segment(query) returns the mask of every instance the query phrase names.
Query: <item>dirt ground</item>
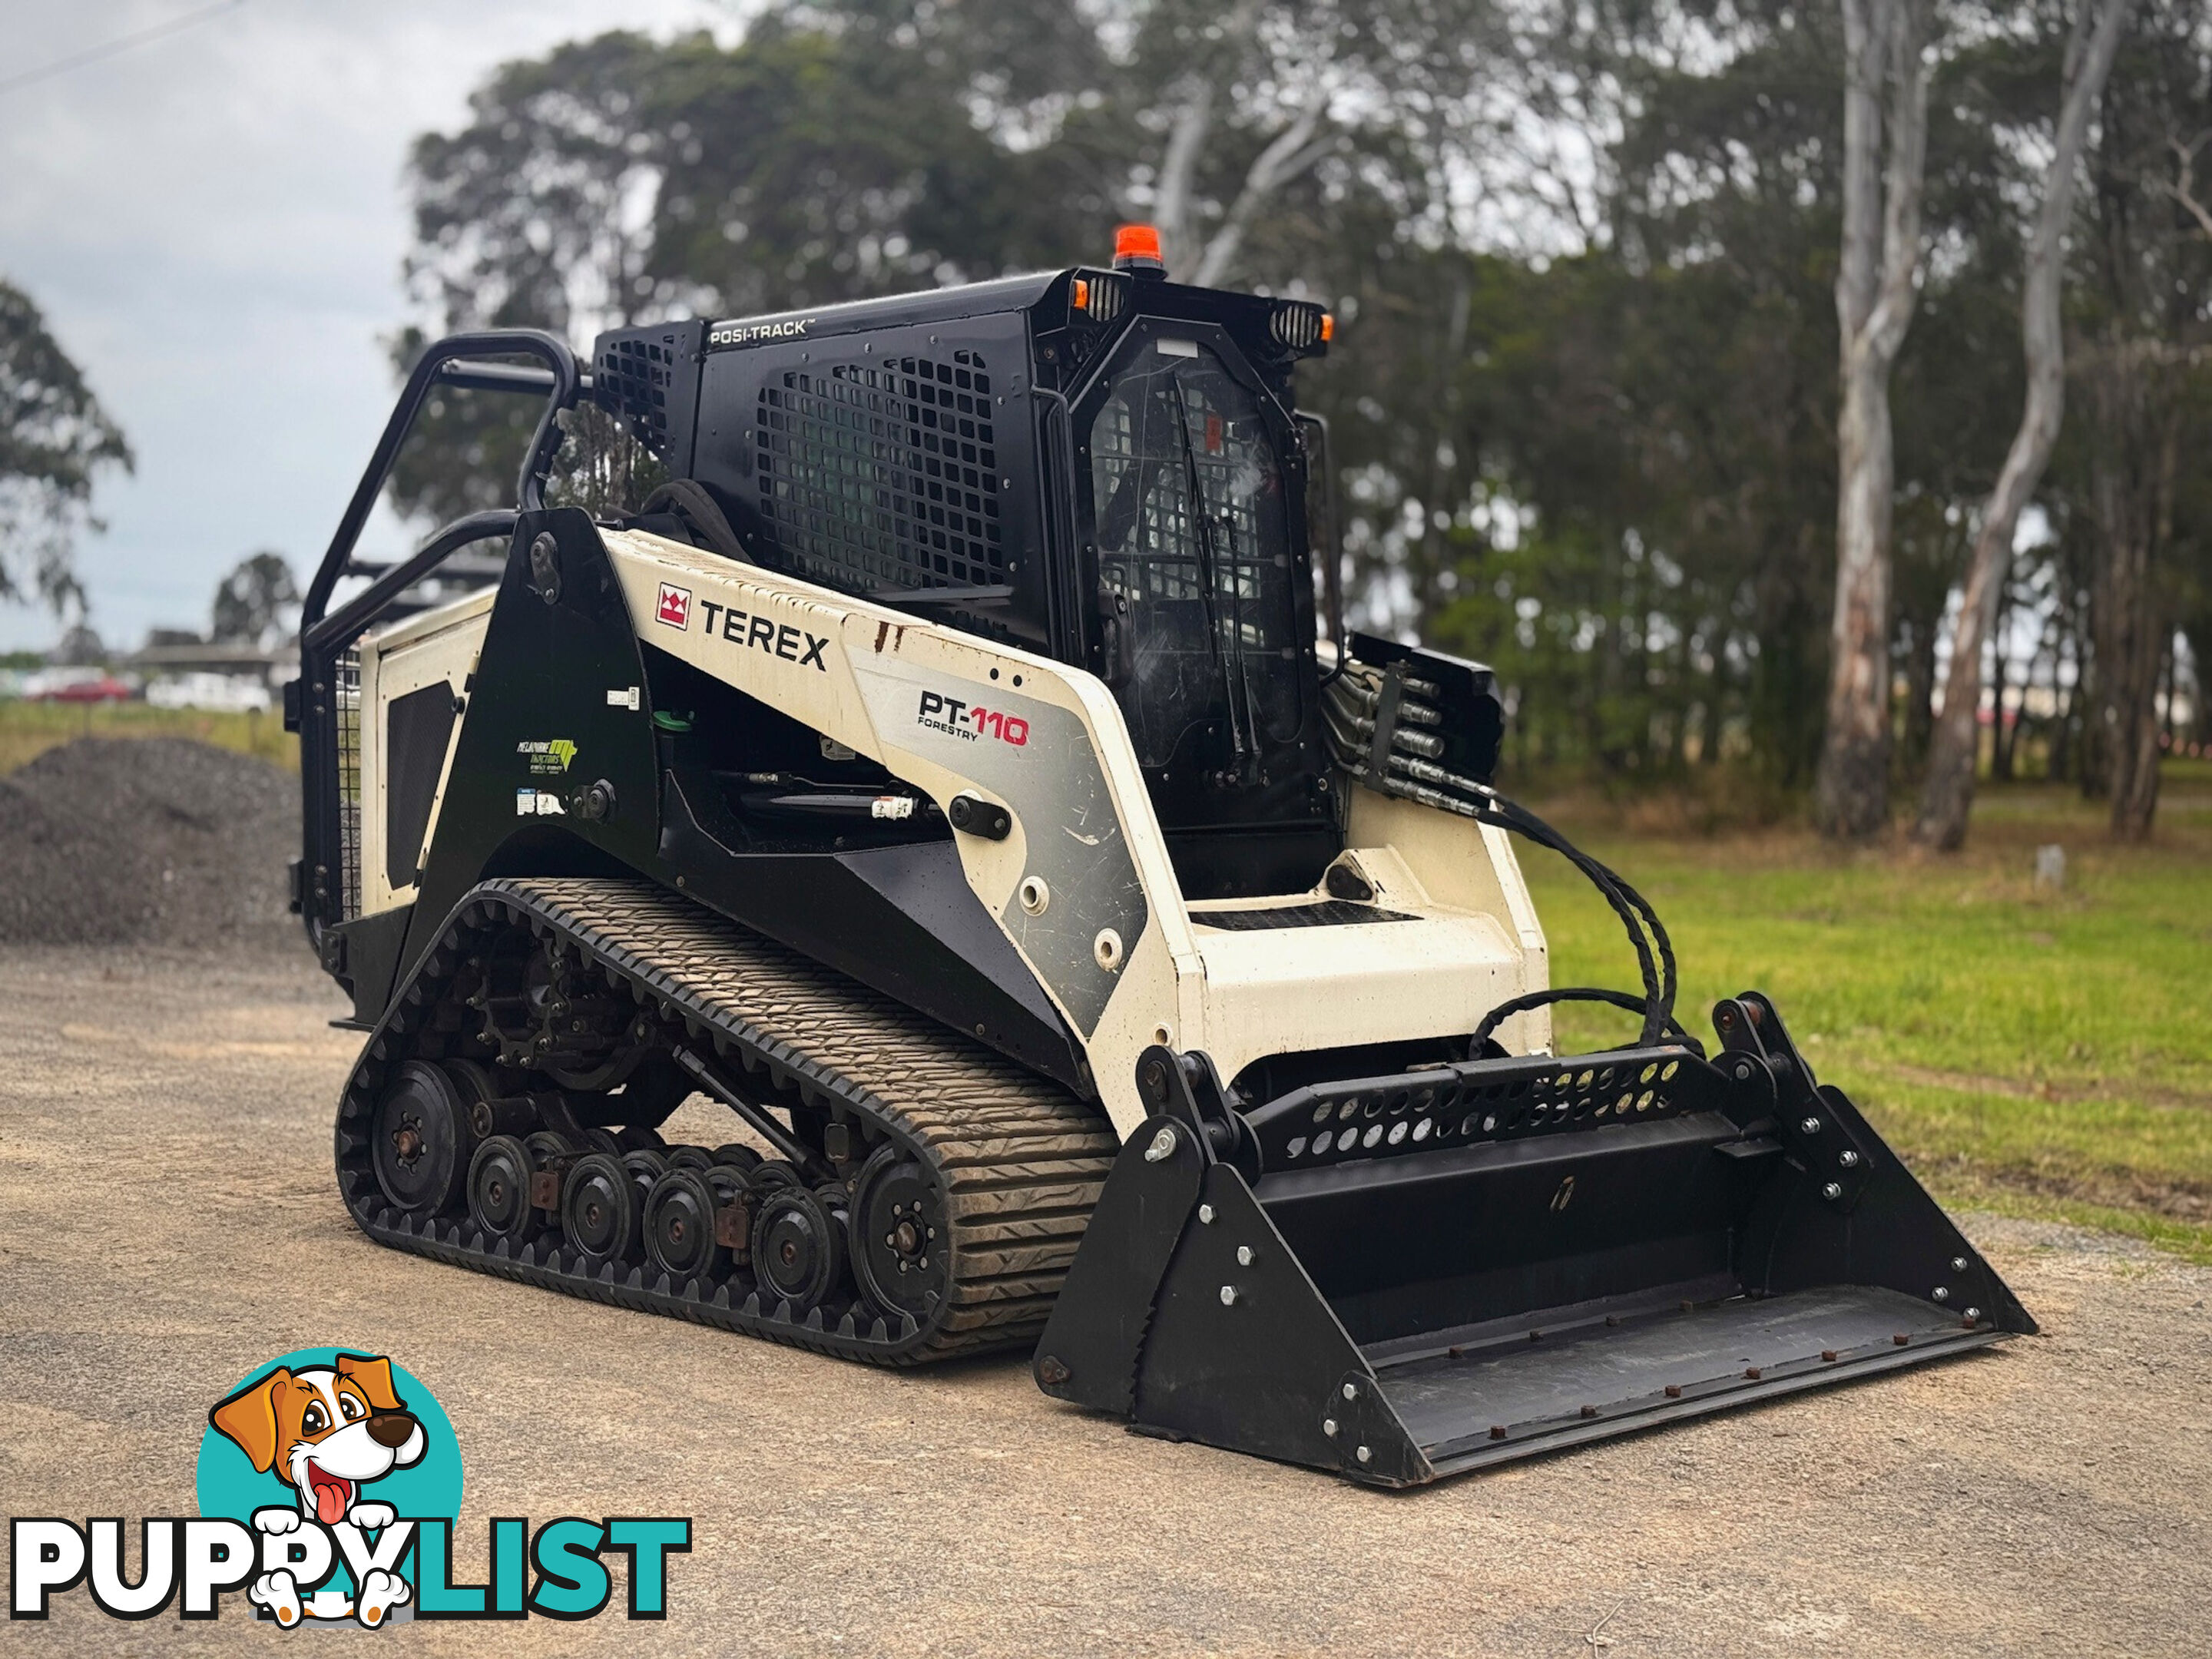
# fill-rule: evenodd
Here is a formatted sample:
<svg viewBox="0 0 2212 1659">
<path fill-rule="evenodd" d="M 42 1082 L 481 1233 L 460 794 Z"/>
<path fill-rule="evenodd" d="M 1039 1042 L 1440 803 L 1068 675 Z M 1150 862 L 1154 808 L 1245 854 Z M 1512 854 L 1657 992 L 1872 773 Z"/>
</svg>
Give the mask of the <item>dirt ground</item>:
<svg viewBox="0 0 2212 1659">
<path fill-rule="evenodd" d="M 672 1559 L 667 1622 L 563 1624 L 403 1626 L 379 1638 L 406 1652 L 1055 1654 L 2201 1654 L 2212 1645 L 2212 1274 L 2106 1237 L 1972 1216 L 1966 1225 L 2045 1324 L 2046 1334 L 1972 1358 L 1397 1495 L 1197 1447 L 1157 1443 L 1046 1401 L 1016 1358 L 895 1376 L 526 1288 L 384 1251 L 350 1228 L 331 1188 L 330 1113 L 357 1038 L 326 1028 L 338 1000 L 298 955 L 0 951 L 0 1491 L 10 1515 L 192 1514 L 195 1455 L 208 1407 L 252 1365 L 293 1347 L 339 1343 L 389 1353 L 434 1389 L 459 1431 L 468 1475 L 457 1568 L 479 1565 L 489 1516 L 691 1514 L 695 1552 Z M 9 1650 L 75 1654 L 236 1650 L 248 1611 L 234 1595 L 216 1625 L 111 1622 L 73 1591 L 46 1626 L 7 1626 Z"/>
</svg>

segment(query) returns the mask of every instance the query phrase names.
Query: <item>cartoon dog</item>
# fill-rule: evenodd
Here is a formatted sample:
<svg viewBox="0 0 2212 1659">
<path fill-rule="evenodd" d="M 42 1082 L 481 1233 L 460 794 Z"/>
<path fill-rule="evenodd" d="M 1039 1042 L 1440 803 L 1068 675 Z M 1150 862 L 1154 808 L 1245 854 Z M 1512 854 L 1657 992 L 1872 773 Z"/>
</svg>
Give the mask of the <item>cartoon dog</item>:
<svg viewBox="0 0 2212 1659">
<path fill-rule="evenodd" d="M 277 1471 L 298 1492 L 297 1508 L 270 1506 L 255 1511 L 252 1524 L 265 1534 L 294 1532 L 308 1517 L 328 1527 L 344 1522 L 371 1530 L 390 1526 L 397 1516 L 392 1505 L 361 1498 L 363 1486 L 422 1459 L 427 1444 L 423 1427 L 394 1393 L 388 1358 L 339 1353 L 332 1367 L 279 1368 L 213 1407 L 210 1425 L 238 1445 L 259 1472 Z M 368 1571 L 351 1607 L 325 1608 L 330 1592 L 315 1596 L 312 1617 L 354 1617 L 372 1626 L 412 1595 L 404 1580 L 388 1571 Z M 301 1603 L 292 1573 L 280 1570 L 261 1575 L 248 1589 L 249 1600 L 267 1607 L 288 1628 L 301 1618 Z"/>
</svg>

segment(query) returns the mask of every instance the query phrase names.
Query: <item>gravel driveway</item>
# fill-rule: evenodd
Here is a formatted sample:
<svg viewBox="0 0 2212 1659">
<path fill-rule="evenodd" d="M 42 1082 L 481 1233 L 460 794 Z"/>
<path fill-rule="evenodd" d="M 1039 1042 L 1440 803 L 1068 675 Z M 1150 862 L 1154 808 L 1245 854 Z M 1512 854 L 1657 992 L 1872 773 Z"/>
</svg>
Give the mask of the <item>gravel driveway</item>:
<svg viewBox="0 0 2212 1659">
<path fill-rule="evenodd" d="M 1966 1223 L 2047 1331 L 1991 1352 L 1397 1495 L 1205 1449 L 1139 1439 L 1042 1398 L 1017 1358 L 894 1376 L 497 1281 L 380 1249 L 349 1226 L 331 1189 L 330 1113 L 357 1038 L 326 1027 L 340 1000 L 297 955 L 7 950 L 0 952 L 0 1480 L 11 1515 L 191 1514 L 195 1452 L 209 1406 L 252 1365 L 299 1346 L 345 1344 L 390 1354 L 434 1388 L 459 1431 L 469 1479 L 456 1570 L 480 1566 L 489 1516 L 691 1514 L 695 1551 L 672 1561 L 666 1623 L 593 1622 L 409 1626 L 382 1638 L 412 1653 L 1134 1654 L 2202 1654 L 2212 1646 L 2212 1273 L 2101 1236 L 1970 1215 Z M 51 1624 L 7 1627 L 12 1651 L 236 1650 L 247 1608 L 231 1595 L 216 1625 L 111 1622 L 79 1591 L 59 1599 Z"/>
</svg>

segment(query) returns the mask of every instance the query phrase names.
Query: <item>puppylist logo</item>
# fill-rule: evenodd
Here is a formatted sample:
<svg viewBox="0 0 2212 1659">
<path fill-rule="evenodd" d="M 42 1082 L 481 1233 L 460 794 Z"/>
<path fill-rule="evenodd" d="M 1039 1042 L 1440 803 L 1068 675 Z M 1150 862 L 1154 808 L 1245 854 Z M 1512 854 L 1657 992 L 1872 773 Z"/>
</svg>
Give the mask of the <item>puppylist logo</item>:
<svg viewBox="0 0 2212 1659">
<path fill-rule="evenodd" d="M 138 1583 L 125 1582 L 122 1519 L 15 1518 L 10 1524 L 10 1617 L 46 1620 L 53 1597 L 84 1585 L 98 1609 L 120 1620 L 150 1620 L 175 1602 L 182 1620 L 216 1619 L 222 1594 L 243 1590 L 255 1616 L 288 1630 L 310 1624 L 374 1629 L 413 1619 L 591 1619 L 607 1608 L 614 1587 L 606 1556 L 626 1557 L 629 1619 L 666 1617 L 668 1558 L 690 1550 L 689 1517 L 558 1518 L 532 1529 L 526 1518 L 499 1517 L 490 1523 L 488 1583 L 456 1583 L 451 1555 L 462 1486 L 459 1443 L 445 1413 L 421 1381 L 383 1357 L 325 1348 L 291 1352 L 255 1371 L 210 1409 L 197 1468 L 199 1517 L 148 1517 L 140 1522 L 143 1565 Z"/>
</svg>

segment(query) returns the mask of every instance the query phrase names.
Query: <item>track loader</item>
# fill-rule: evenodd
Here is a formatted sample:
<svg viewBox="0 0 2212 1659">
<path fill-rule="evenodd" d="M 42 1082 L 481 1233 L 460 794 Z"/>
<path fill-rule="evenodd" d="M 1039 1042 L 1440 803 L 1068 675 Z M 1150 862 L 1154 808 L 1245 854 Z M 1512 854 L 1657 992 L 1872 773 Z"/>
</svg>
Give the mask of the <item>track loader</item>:
<svg viewBox="0 0 2212 1659">
<path fill-rule="evenodd" d="M 301 734 L 306 816 L 294 901 L 367 1040 L 337 1109 L 337 1182 L 352 1219 L 374 1241 L 465 1268 L 878 1364 L 1022 1346 L 1044 1392 L 1134 1425 L 1395 1486 L 1972 1349 L 2034 1328 L 2026 1311 L 1840 1091 L 1819 1083 L 1766 999 L 1748 992 L 1715 1008 L 1711 1051 L 1676 1018 L 1672 947 L 1642 896 L 1495 787 L 1504 709 L 1489 669 L 1341 627 L 1324 424 L 1297 409 L 1295 368 L 1328 349 L 1332 319 L 1314 303 L 1175 284 L 1137 227 L 1112 263 L 769 316 L 612 330 L 582 363 L 553 336 L 505 330 L 446 338 L 416 365 L 308 593 L 289 719 Z M 420 414 L 464 392 L 541 403 L 511 507 L 465 517 L 389 568 L 356 561 L 356 539 Z M 1641 983 L 1632 993 L 1554 988 L 1516 842 L 1573 860 L 1620 916 Z M 617 426 L 655 486 L 620 511 L 563 501 L 556 460 L 581 417 Z M 1641 1020 L 1626 1047 L 1556 1054 L 1552 1008 L 1595 998 Z M 658 1128 L 696 1096 L 732 1115 L 726 1145 L 666 1145 Z"/>
</svg>

